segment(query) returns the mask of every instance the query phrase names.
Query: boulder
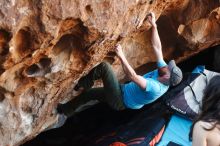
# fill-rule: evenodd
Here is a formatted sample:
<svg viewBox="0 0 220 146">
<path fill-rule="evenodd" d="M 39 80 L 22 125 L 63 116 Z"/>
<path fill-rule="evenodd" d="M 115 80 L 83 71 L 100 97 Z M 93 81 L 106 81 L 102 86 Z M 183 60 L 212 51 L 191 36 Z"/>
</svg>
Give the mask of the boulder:
<svg viewBox="0 0 220 146">
<path fill-rule="evenodd" d="M 165 60 L 169 60 L 174 59 L 179 62 L 207 48 L 220 44 L 220 4 L 219 0 L 124 0 L 55 0 L 51 1 L 47 0 L 25 0 L 21 1 L 15 0 L 2 0 L 0 4 L 0 105 L 0 146 L 17 146 L 31 139 L 52 125 L 57 119 L 56 107 L 58 103 L 74 98 L 73 94 L 73 89 L 79 79 L 86 74 L 96 65 L 105 60 L 110 62 L 113 66 L 115 72 L 120 80 L 124 80 L 125 77 L 119 62 L 114 52 L 114 48 L 116 44 L 121 44 L 127 58 L 132 66 L 140 73 L 146 72 L 153 69 L 155 60 L 150 42 L 151 34 L 151 26 L 145 21 L 146 15 L 150 12 L 154 12 L 156 15 L 159 32 L 161 38 Z"/>
</svg>

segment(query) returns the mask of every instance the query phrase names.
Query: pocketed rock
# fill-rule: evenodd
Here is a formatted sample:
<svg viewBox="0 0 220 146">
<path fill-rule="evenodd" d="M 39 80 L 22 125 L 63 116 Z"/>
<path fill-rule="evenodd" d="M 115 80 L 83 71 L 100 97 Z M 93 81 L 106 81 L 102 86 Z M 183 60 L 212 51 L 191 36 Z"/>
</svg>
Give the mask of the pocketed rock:
<svg viewBox="0 0 220 146">
<path fill-rule="evenodd" d="M 220 4 L 219 0 L 124 0 L 107 0 L 103 1 L 91 0 L 71 0 L 65 1 L 55 0 L 51 1 L 45 0 L 29 0 L 23 1 L 13 0 L 9 1 L 3 0 L 0 4 L 0 87 L 0 146 L 15 146 L 20 145 L 34 137 L 49 127 L 54 123 L 57 116 L 55 110 L 58 103 L 73 98 L 73 89 L 79 79 L 86 74 L 96 65 L 105 60 L 109 61 L 113 66 L 115 72 L 120 80 L 124 80 L 124 74 L 119 62 L 114 52 L 114 46 L 119 43 L 122 44 L 125 54 L 131 65 L 139 72 L 145 72 L 153 69 L 153 64 L 156 60 L 152 50 L 150 39 L 151 35 L 150 25 L 145 21 L 146 15 L 150 12 L 155 12 L 160 36 L 161 38 L 165 60 L 169 60 L 174 59 L 179 62 L 209 47 L 220 44 L 220 26 L 219 22 L 220 14 Z"/>
</svg>

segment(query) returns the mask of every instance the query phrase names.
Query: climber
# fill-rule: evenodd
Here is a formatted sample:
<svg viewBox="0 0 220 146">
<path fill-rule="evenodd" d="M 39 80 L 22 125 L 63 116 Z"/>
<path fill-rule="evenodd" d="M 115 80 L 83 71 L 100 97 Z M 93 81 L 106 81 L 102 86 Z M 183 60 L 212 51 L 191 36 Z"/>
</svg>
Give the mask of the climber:
<svg viewBox="0 0 220 146">
<path fill-rule="evenodd" d="M 65 104 L 59 104 L 57 110 L 59 114 L 63 114 L 69 117 L 74 114 L 79 106 L 91 100 L 97 100 L 102 102 L 106 102 L 109 106 L 116 110 L 123 110 L 127 108 L 134 109 L 140 109 L 146 104 L 152 103 L 161 96 L 168 90 L 169 86 L 175 86 L 181 82 L 182 78 L 182 73 L 180 69 L 176 65 L 174 59 L 167 65 L 163 59 L 162 48 L 160 39 L 158 34 L 156 22 L 154 13 L 150 13 L 147 17 L 148 22 L 152 25 L 152 35 L 151 40 L 154 51 L 156 55 L 158 69 L 148 73 L 143 76 L 137 75 L 133 68 L 129 64 L 124 55 L 121 45 L 117 45 L 115 49 L 116 53 L 120 60 L 125 73 L 129 78 L 132 82 L 125 84 L 120 84 L 115 75 L 110 65 L 110 64 L 103 62 L 91 70 L 88 74 L 80 79 L 78 83 L 74 89 L 77 91 L 82 91 L 82 93 L 70 101 Z M 94 81 L 98 79 L 102 79 L 104 87 L 96 88 L 92 88 Z"/>
</svg>

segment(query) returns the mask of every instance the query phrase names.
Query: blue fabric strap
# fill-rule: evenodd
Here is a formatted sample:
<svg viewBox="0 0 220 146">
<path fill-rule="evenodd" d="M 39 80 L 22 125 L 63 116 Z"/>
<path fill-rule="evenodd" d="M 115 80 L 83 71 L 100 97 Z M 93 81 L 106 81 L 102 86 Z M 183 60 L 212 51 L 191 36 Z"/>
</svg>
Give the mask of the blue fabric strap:
<svg viewBox="0 0 220 146">
<path fill-rule="evenodd" d="M 157 61 L 157 64 L 158 68 L 164 67 L 167 66 L 166 62 L 162 59 L 161 59 Z"/>
</svg>

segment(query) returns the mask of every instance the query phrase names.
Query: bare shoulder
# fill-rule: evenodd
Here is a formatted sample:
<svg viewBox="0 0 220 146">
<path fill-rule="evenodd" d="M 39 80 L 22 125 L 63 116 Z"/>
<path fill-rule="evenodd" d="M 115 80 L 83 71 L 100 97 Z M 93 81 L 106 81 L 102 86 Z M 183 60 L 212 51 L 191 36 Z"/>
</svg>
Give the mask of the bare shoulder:
<svg viewBox="0 0 220 146">
<path fill-rule="evenodd" d="M 208 129 L 209 129 L 213 127 L 213 124 L 209 123 L 210 122 L 199 121 L 194 125 L 198 127 L 196 128 L 200 128 L 205 129 L 203 128 Z"/>
<path fill-rule="evenodd" d="M 217 126 L 213 129 L 214 123 L 206 122 L 202 121 L 198 121 L 198 123 L 197 121 L 194 127 L 194 130 L 197 131 L 205 133 L 211 133 L 211 132 L 216 130 L 220 128 L 219 125 L 215 125 Z M 213 130 L 208 130 L 208 129 L 212 129 Z"/>
<path fill-rule="evenodd" d="M 199 122 L 196 122 L 193 129 L 193 133 L 197 135 L 199 135 L 197 134 L 205 136 L 206 134 L 206 130 L 204 130 L 208 128 L 211 126 L 207 123 L 202 121 L 197 121 Z"/>
<path fill-rule="evenodd" d="M 213 123 L 206 122 L 200 121 L 198 121 L 195 125 L 193 129 L 193 136 L 194 140 L 199 141 L 199 142 L 203 141 L 203 143 L 207 143 L 204 145 L 209 146 L 219 146 L 220 144 L 220 132 L 219 127 L 220 125 L 215 125 L 217 126 L 213 129 L 212 129 L 213 125 Z M 205 130 L 207 129 L 211 129 L 213 130 Z"/>
<path fill-rule="evenodd" d="M 196 146 L 208 146 L 206 145 L 207 133 L 203 126 L 205 124 L 201 121 L 197 121 L 199 122 L 196 122 L 193 128 L 193 142 L 192 142 L 193 144 L 191 145 Z"/>
<path fill-rule="evenodd" d="M 194 125 L 198 128 L 202 127 L 204 129 L 209 129 L 218 130 L 220 131 L 220 125 L 217 124 L 217 125 L 214 124 L 214 121 L 213 123 L 201 121 L 199 121 Z M 213 126 L 215 125 L 215 128 L 213 129 Z M 206 130 L 206 131 L 207 131 L 208 130 Z M 212 130 L 211 130 L 211 131 L 212 131 Z"/>
</svg>

